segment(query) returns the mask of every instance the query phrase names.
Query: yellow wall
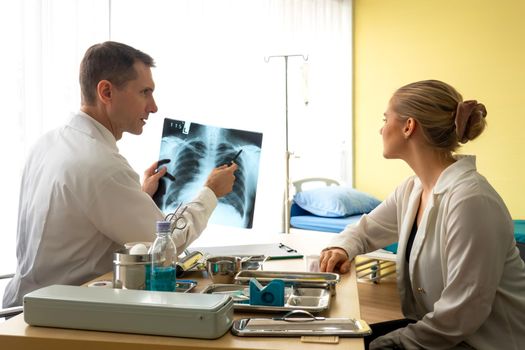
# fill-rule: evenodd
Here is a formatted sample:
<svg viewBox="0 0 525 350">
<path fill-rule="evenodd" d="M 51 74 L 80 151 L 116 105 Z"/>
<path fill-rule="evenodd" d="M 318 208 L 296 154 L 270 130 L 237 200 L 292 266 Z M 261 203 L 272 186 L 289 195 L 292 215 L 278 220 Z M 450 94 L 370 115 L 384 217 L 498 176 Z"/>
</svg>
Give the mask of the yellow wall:
<svg viewBox="0 0 525 350">
<path fill-rule="evenodd" d="M 460 153 L 477 154 L 478 169 L 492 184 L 504 199 L 514 219 L 525 217 L 525 0 L 355 0 L 354 15 L 355 36 L 354 47 L 355 184 L 356 188 L 374 194 L 383 200 L 405 177 L 412 174 L 411 169 L 399 160 L 387 160 L 382 157 L 382 143 L 379 131 L 383 112 L 392 93 L 399 87 L 410 82 L 427 79 L 439 79 L 451 84 L 467 99 L 476 99 L 486 105 L 488 112 L 487 121 L 488 127 L 480 137 L 462 148 Z"/>
</svg>

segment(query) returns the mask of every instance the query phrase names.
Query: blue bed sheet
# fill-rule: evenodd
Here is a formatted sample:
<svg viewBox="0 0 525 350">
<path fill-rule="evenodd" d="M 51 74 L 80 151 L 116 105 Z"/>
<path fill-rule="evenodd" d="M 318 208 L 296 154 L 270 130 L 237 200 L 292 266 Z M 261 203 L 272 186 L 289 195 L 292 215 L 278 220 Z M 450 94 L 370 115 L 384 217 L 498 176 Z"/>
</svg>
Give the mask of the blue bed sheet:
<svg viewBox="0 0 525 350">
<path fill-rule="evenodd" d="M 297 228 L 309 230 L 338 233 L 342 231 L 347 225 L 355 223 L 360 219 L 361 215 L 357 215 L 339 218 L 324 217 L 311 215 L 300 215 L 291 217 L 290 222 L 291 226 Z"/>
<path fill-rule="evenodd" d="M 290 223 L 292 227 L 300 229 L 319 231 L 336 233 L 340 233 L 347 225 L 355 223 L 360 219 L 361 215 L 357 215 L 345 217 L 337 217 L 339 218 L 317 216 L 301 208 L 296 204 L 292 202 Z M 520 244 L 525 245 L 525 220 L 514 220 L 514 233 L 516 241 Z M 394 253 L 397 253 L 397 243 L 395 243 L 384 248 L 384 249 Z"/>
<path fill-rule="evenodd" d="M 336 233 L 340 233 L 347 225 L 357 223 L 362 215 L 356 215 L 344 217 L 324 217 L 315 215 L 303 209 L 296 204 L 292 202 L 291 210 L 290 225 L 295 228 L 309 230 L 328 232 Z M 397 242 L 384 248 L 382 248 L 393 253 L 397 253 Z"/>
</svg>

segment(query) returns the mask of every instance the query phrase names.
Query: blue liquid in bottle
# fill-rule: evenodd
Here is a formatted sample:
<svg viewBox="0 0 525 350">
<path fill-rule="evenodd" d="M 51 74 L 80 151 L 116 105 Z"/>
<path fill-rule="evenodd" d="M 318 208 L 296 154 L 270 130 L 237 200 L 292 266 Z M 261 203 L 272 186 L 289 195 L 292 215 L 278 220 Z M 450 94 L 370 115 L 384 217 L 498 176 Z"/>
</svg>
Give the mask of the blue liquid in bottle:
<svg viewBox="0 0 525 350">
<path fill-rule="evenodd" d="M 169 221 L 157 221 L 157 236 L 150 250 L 151 260 L 151 265 L 146 272 L 146 289 L 154 291 L 168 291 L 172 292 L 176 290 L 176 259 L 177 257 L 175 245 L 171 237 L 171 226 Z"/>
<path fill-rule="evenodd" d="M 150 290 L 157 291 L 176 291 L 176 268 L 169 266 L 171 267 L 156 267 L 152 269 L 152 275 L 150 279 Z"/>
</svg>

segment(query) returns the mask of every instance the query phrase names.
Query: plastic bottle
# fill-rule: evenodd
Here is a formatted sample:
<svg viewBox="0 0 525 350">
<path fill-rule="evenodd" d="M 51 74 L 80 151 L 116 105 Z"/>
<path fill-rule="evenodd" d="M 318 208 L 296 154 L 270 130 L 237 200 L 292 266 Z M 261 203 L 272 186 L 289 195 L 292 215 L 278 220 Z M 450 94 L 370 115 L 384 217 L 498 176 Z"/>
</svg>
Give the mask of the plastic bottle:
<svg viewBox="0 0 525 350">
<path fill-rule="evenodd" d="M 149 277 L 149 290 L 160 291 L 175 291 L 176 287 L 176 264 L 177 256 L 176 247 L 171 237 L 171 223 L 168 221 L 158 221 L 156 225 L 157 236 L 150 249 L 151 261 L 151 267 Z"/>
</svg>

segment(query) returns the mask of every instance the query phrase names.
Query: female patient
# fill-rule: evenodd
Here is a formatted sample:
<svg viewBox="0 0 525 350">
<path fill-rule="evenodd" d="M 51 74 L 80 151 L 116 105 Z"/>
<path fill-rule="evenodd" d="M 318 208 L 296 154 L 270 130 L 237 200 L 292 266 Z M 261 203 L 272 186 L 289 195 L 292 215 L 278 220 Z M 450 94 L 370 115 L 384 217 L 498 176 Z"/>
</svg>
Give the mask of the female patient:
<svg viewBox="0 0 525 350">
<path fill-rule="evenodd" d="M 381 130 L 384 158 L 404 160 L 416 174 L 402 183 L 387 199 L 368 215 L 364 215 L 355 226 L 348 226 L 321 254 L 321 270 L 347 272 L 351 261 L 356 255 L 366 253 L 399 241 L 397 260 L 397 281 L 405 319 L 371 326 L 375 333 L 371 337 L 370 349 L 525 349 L 525 266 L 519 255 L 513 235 L 513 223 L 504 202 L 484 177 L 476 171 L 475 157 L 453 154 L 460 145 L 474 139 L 485 129 L 486 108 L 476 101 L 463 101 L 462 96 L 452 87 L 440 81 L 428 80 L 410 84 L 400 88 L 394 93 L 384 114 L 384 125 Z"/>
</svg>

